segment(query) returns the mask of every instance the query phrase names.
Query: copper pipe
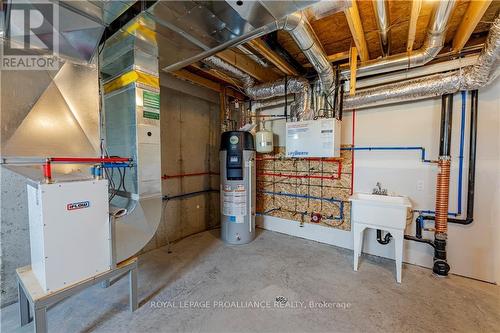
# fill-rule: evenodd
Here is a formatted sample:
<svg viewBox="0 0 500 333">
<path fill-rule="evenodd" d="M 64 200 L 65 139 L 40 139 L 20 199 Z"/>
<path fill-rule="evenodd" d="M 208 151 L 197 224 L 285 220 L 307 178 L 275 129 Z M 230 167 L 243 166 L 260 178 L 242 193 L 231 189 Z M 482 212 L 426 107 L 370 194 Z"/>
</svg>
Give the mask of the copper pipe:
<svg viewBox="0 0 500 333">
<path fill-rule="evenodd" d="M 441 158 L 438 162 L 439 172 L 437 176 L 436 200 L 435 215 L 435 227 L 436 233 L 446 233 L 447 231 L 448 208 L 449 194 L 450 172 L 450 166 L 451 162 L 449 158 Z"/>
</svg>

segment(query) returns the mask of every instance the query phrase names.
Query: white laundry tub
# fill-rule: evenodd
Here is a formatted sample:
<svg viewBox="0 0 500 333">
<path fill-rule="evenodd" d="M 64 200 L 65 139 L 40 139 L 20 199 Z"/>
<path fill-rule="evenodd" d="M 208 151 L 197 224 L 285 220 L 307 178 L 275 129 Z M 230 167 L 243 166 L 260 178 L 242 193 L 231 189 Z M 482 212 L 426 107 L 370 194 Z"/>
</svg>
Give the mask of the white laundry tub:
<svg viewBox="0 0 500 333">
<path fill-rule="evenodd" d="M 349 199 L 352 205 L 351 212 L 351 221 L 361 223 L 377 225 L 390 228 L 399 229 L 405 229 L 408 213 L 408 209 L 411 209 L 412 205 L 408 197 L 401 196 L 378 195 L 362 193 L 354 193 Z"/>
</svg>

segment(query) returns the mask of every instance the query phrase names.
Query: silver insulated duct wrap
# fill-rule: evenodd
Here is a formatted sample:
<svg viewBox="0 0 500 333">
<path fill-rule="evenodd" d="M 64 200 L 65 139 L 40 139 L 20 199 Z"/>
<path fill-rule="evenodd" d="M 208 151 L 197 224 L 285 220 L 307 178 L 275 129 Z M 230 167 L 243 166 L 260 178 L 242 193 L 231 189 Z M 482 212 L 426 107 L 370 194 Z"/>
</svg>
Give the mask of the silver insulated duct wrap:
<svg viewBox="0 0 500 333">
<path fill-rule="evenodd" d="M 291 115 L 292 121 L 305 120 L 309 120 L 313 118 L 313 114 L 310 108 L 310 85 L 307 79 L 296 77 L 291 77 L 293 78 L 282 79 L 252 87 L 246 89 L 246 92 L 249 97 L 255 100 L 267 99 L 279 96 L 285 96 L 285 94 L 290 93 L 295 94 L 295 105 L 293 106 Z"/>
<path fill-rule="evenodd" d="M 203 63 L 225 74 L 242 82 L 245 89 L 252 87 L 255 83 L 254 79 L 251 76 L 219 58 L 214 56 L 203 59 Z"/>
<path fill-rule="evenodd" d="M 222 72 L 225 74 L 242 82 L 247 96 L 255 100 L 261 100 L 281 96 L 285 96 L 286 92 L 295 94 L 295 103 L 291 115 L 293 120 L 303 120 L 312 119 L 313 115 L 310 109 L 310 86 L 308 81 L 303 78 L 294 77 L 270 82 L 255 86 L 255 81 L 251 76 L 217 57 L 212 56 L 202 60 L 205 64 Z"/>
<path fill-rule="evenodd" d="M 491 82 L 500 74 L 498 69 L 499 65 L 500 51 L 500 15 L 498 15 L 492 25 L 485 45 L 478 59 L 476 64 L 464 68 L 460 70 L 447 73 L 433 75 L 421 78 L 394 83 L 367 89 L 357 92 L 355 96 L 350 96 L 346 95 L 344 98 L 344 109 L 353 109 L 381 104 L 386 104 L 433 97 L 456 92 L 460 90 L 471 90 L 478 89 L 485 86 Z"/>
<path fill-rule="evenodd" d="M 322 86 L 322 92 L 327 96 L 331 94 L 335 89 L 334 78 L 334 72 L 327 58 L 326 54 L 306 17 L 300 12 L 287 16 L 283 23 L 283 30 L 288 32 L 317 72 Z"/>
</svg>

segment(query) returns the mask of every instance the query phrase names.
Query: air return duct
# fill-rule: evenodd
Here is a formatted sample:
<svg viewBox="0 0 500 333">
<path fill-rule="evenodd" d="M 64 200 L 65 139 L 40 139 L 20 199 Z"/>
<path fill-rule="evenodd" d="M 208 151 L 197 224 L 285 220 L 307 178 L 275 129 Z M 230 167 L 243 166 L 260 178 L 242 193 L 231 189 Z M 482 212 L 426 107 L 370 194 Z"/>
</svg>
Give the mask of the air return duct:
<svg viewBox="0 0 500 333">
<path fill-rule="evenodd" d="M 123 183 L 123 188 L 117 188 L 111 203 L 110 211 L 117 212 L 115 219 L 115 243 L 116 261 L 119 262 L 133 255 L 142 249 L 154 235 L 160 222 L 162 209 L 161 176 L 160 125 L 159 85 L 156 46 L 154 39 L 148 40 L 140 40 L 130 34 L 116 34 L 107 42 L 103 52 L 103 76 L 109 77 L 104 83 L 104 122 L 107 154 L 132 157 L 135 165 L 124 176 L 116 171 L 111 178 L 115 184 Z"/>
</svg>

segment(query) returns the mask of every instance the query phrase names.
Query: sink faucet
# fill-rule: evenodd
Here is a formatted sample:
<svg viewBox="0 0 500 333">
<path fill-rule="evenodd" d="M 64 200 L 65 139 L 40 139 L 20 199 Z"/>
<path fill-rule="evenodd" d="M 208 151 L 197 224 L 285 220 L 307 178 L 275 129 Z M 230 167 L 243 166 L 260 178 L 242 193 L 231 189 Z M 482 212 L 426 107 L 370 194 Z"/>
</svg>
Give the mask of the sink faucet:
<svg viewBox="0 0 500 333">
<path fill-rule="evenodd" d="M 378 182 L 376 183 L 376 187 L 373 189 L 372 194 L 379 195 L 387 195 L 387 189 L 382 189 L 381 184 L 382 183 Z"/>
</svg>

